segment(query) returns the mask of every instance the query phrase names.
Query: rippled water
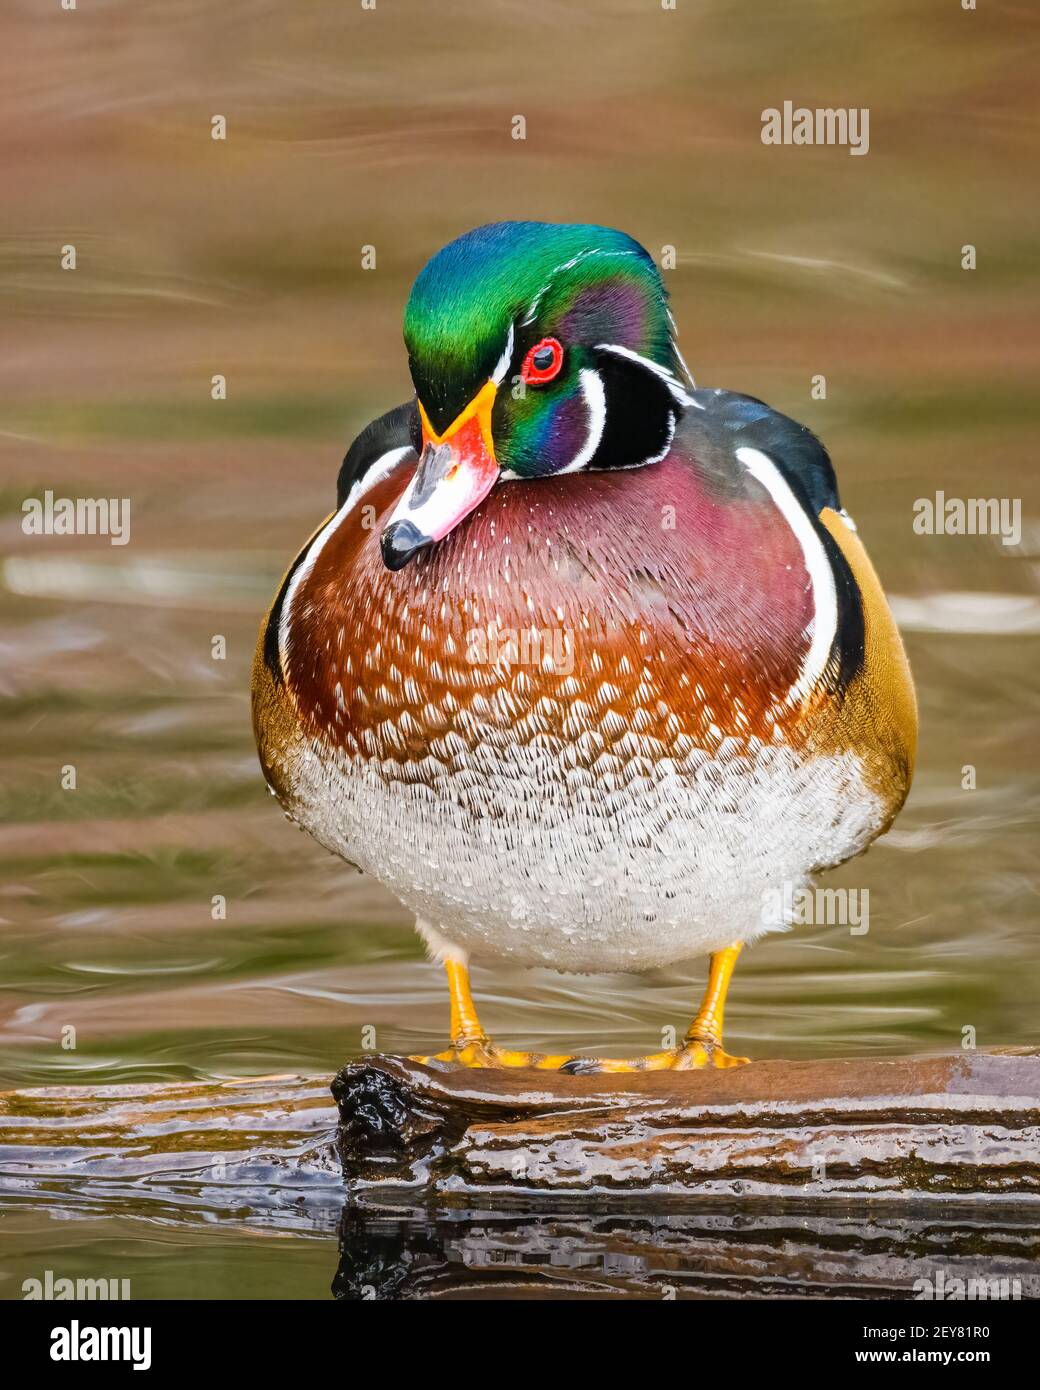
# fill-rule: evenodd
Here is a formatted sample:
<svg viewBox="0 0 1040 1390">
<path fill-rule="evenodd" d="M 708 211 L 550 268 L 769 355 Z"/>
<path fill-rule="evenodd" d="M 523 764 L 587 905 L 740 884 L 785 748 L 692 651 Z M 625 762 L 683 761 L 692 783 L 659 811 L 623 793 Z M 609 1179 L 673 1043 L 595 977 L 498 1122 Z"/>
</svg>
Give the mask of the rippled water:
<svg viewBox="0 0 1040 1390">
<path fill-rule="evenodd" d="M 1016 19 L 946 14 L 947 7 L 789 5 L 734 33 L 724 5 L 654 15 L 618 0 L 592 12 L 560 6 L 534 24 L 510 5 L 483 6 L 478 51 L 464 4 L 433 20 L 417 3 L 354 13 L 328 1 L 304 9 L 181 2 L 143 19 L 139 6 L 116 0 L 42 26 L 25 3 L 4 23 L 23 60 L 0 91 L 7 164 L 2 222 L 0 684 L 2 691 L 0 1077 L 5 1085 L 222 1077 L 291 1070 L 329 1072 L 364 1047 L 413 1052 L 444 1042 L 447 999 L 398 904 L 283 821 L 258 774 L 249 724 L 248 675 L 256 627 L 283 568 L 331 504 L 338 461 L 355 431 L 409 390 L 398 324 L 410 277 L 446 238 L 479 222 L 513 215 L 609 222 L 679 254 L 669 279 L 684 352 L 701 384 L 745 389 L 810 424 L 832 449 L 843 491 L 901 620 L 918 686 L 923 736 L 914 793 L 891 835 L 827 882 L 870 892 L 870 932 L 810 928 L 758 944 L 739 965 L 728 1014 L 731 1047 L 754 1057 L 832 1056 L 960 1047 L 965 1028 L 984 1046 L 1040 1042 L 1036 856 L 1038 579 L 1035 261 L 1026 238 L 1035 222 Z M 544 1050 L 634 1051 L 658 1045 L 664 1025 L 686 1026 L 704 974 L 701 961 L 684 970 L 583 980 L 479 964 L 474 984 L 498 1040 Z M 787 99 L 872 105 L 872 153 L 763 148 L 758 112 Z M 20 503 L 48 488 L 60 495 L 131 497 L 132 542 L 22 535 Z M 913 502 L 942 488 L 949 496 L 1022 498 L 1022 540 L 913 534 Z M 228 114 L 229 142 L 209 140 L 210 113 Z M 528 113 L 528 142 L 508 140 L 513 111 Z M 979 245 L 979 270 L 959 268 L 963 243 Z M 59 247 L 77 245 L 76 272 L 58 270 Z M 228 376 L 228 401 L 209 399 L 213 373 Z M 358 269 L 364 244 L 378 247 L 378 271 Z M 827 400 L 810 398 L 815 373 L 827 376 Z M 227 898 L 226 921 L 210 916 L 215 894 Z M 227 659 L 211 658 L 213 636 L 226 637 Z"/>
</svg>

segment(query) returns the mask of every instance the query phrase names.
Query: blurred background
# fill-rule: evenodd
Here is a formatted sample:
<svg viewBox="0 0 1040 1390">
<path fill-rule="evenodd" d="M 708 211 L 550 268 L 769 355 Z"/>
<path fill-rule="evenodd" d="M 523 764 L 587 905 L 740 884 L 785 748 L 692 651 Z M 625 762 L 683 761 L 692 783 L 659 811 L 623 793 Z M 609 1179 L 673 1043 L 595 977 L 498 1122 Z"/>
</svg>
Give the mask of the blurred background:
<svg viewBox="0 0 1040 1390">
<path fill-rule="evenodd" d="M 826 881 L 870 892 L 870 933 L 814 927 L 755 946 L 737 972 L 728 1018 L 730 1050 L 764 1059 L 956 1049 L 971 1027 L 980 1046 L 1040 1044 L 1040 952 L 1037 947 L 1038 665 L 1036 118 L 1028 109 L 1039 17 L 1022 3 L 793 3 L 627 0 L 586 3 L 310 3 L 88 0 L 66 13 L 52 0 L 11 0 L 0 46 L 0 126 L 5 187 L 0 214 L 0 671 L 3 759 L 0 795 L 0 1084 L 102 1083 L 332 1070 L 362 1050 L 366 1024 L 379 1051 L 425 1051 L 446 1039 L 447 998 L 397 903 L 285 822 L 258 772 L 249 720 L 249 669 L 257 627 L 285 566 L 332 505 L 338 463 L 357 430 L 410 393 L 399 323 L 410 281 L 441 244 L 475 224 L 507 218 L 605 222 L 678 259 L 666 275 L 684 353 L 699 383 L 756 394 L 820 433 L 905 633 L 921 704 L 921 761 L 908 807 L 886 840 Z M 687 1025 L 705 967 L 587 980 L 478 965 L 474 982 L 495 1038 L 515 1047 L 632 1052 L 658 1046 L 661 1027 Z M 870 151 L 762 146 L 761 112 L 783 104 L 870 108 Z M 131 541 L 22 534 L 22 500 L 54 495 L 131 498 Z M 1022 499 L 1022 540 L 914 534 L 914 501 L 946 495 Z M 210 399 L 215 373 L 227 377 L 227 400 Z M 226 117 L 227 140 L 211 139 L 212 116 Z M 977 270 L 961 269 L 964 245 L 977 247 Z M 65 245 L 76 246 L 76 270 L 60 269 Z M 510 138 L 516 114 L 526 117 L 527 140 Z M 65 764 L 76 766 L 76 790 L 60 787 Z M 210 915 L 215 894 L 227 898 L 226 921 Z M 362 270 L 362 246 L 376 247 L 376 269 Z"/>
</svg>

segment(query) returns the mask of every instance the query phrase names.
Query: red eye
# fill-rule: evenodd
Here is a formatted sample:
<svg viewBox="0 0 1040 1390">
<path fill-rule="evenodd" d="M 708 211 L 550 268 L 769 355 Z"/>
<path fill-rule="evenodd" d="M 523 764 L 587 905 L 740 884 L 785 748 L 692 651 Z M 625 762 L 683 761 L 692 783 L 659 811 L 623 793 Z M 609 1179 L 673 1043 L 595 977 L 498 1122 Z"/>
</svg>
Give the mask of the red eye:
<svg viewBox="0 0 1040 1390">
<path fill-rule="evenodd" d="M 559 341 L 554 338 L 545 338 L 529 350 L 524 360 L 520 375 L 524 382 L 530 384 L 542 384 L 555 378 L 561 369 L 563 362 L 563 348 Z"/>
</svg>

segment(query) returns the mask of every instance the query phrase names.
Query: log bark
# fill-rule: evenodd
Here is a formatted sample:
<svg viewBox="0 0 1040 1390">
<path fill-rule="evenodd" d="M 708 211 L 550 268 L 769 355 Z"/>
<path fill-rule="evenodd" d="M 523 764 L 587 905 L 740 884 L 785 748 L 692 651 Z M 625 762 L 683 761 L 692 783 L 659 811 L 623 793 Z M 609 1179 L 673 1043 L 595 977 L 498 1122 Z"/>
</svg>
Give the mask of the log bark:
<svg viewBox="0 0 1040 1390">
<path fill-rule="evenodd" d="M 335 1228 L 344 1199 L 343 1182 L 333 1141 L 336 1117 L 324 1078 L 284 1076 L 232 1082 L 43 1087 L 0 1093 L 0 1206 L 8 1209 L 28 1202 L 60 1216 L 140 1216 L 174 1222 L 211 1221 L 216 1217 L 294 1229 Z"/>
<path fill-rule="evenodd" d="M 835 1201 L 963 1198 L 1019 1205 L 1040 1204 L 1040 1052 L 1023 1050 L 914 1058 L 755 1063 L 735 1070 L 579 1076 L 524 1070 L 472 1071 L 434 1068 L 395 1058 L 375 1058 L 344 1067 L 332 1085 L 341 1118 L 336 1141 L 349 1187 L 356 1193 L 391 1187 L 420 1188 L 433 1195 L 557 1194 L 593 1196 L 648 1194 L 704 1198 Z"/>
<path fill-rule="evenodd" d="M 323 1077 L 274 1077 L 232 1083 L 39 1088 L 0 1094 L 0 1210 L 31 1204 L 60 1216 L 133 1218 L 230 1230 L 339 1235 L 339 1263 L 330 1250 L 329 1282 L 339 1298 L 483 1297 L 949 1297 L 953 1281 L 989 1280 L 988 1297 L 1040 1297 L 1040 1052 L 814 1063 L 757 1063 L 734 1072 L 572 1077 L 552 1073 L 439 1071 L 398 1059 L 374 1058 L 345 1067 L 334 1082 L 336 1110 Z"/>
</svg>

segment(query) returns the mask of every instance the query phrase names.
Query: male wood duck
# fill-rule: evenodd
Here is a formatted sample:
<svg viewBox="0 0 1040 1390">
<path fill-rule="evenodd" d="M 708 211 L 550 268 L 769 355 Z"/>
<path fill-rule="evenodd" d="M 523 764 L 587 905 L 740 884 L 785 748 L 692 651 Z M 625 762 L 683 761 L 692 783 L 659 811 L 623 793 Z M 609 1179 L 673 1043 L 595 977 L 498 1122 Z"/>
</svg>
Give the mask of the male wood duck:
<svg viewBox="0 0 1040 1390">
<path fill-rule="evenodd" d="M 446 965 L 451 1001 L 450 1047 L 425 1061 L 473 1066 L 534 1066 L 579 1071 L 736 1066 L 722 1046 L 723 1003 L 741 946 L 789 924 L 784 909 L 819 871 L 859 853 L 888 828 L 908 793 L 916 747 L 917 705 L 903 646 L 873 567 L 840 500 L 829 455 L 809 430 L 746 395 L 696 388 L 680 355 L 662 281 L 650 255 L 626 234 L 597 226 L 508 222 L 478 228 L 444 247 L 417 276 L 403 324 L 415 397 L 369 424 L 350 448 L 339 474 L 337 508 L 311 536 L 287 572 L 260 635 L 253 678 L 255 732 L 266 779 L 290 815 L 324 845 L 380 879 L 412 912 L 431 957 Z M 643 971 L 710 954 L 708 991 L 679 1048 L 621 1061 L 516 1053 L 495 1046 L 479 1022 L 467 979 L 471 955 L 572 972 Z"/>
</svg>

